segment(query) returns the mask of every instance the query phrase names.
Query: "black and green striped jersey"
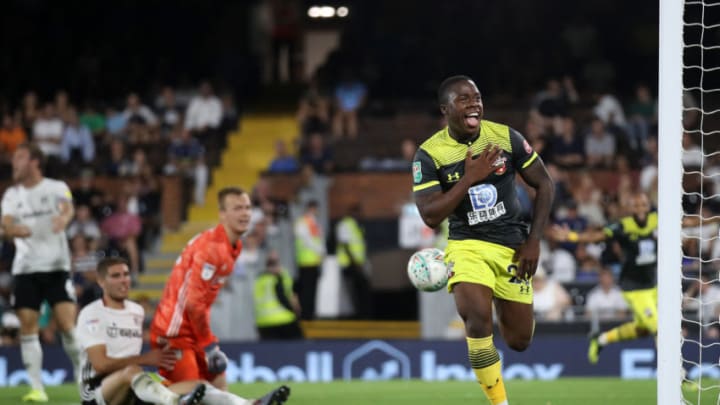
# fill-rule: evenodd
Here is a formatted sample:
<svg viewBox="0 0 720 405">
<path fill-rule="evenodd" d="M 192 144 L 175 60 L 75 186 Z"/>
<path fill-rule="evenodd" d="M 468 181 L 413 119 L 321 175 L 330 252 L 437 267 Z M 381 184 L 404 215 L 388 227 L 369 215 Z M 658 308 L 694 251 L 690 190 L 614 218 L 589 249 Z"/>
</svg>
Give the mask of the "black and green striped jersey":
<svg viewBox="0 0 720 405">
<path fill-rule="evenodd" d="M 529 225 L 520 219 L 520 204 L 517 198 L 515 177 L 518 171 L 524 169 L 534 162 L 538 157 L 521 134 L 505 125 L 483 120 L 481 123 L 480 134 L 475 140 L 468 143 L 460 143 L 450 136 L 447 127 L 439 131 L 422 143 L 415 156 L 413 168 L 414 194 L 420 194 L 441 191 L 445 192 L 452 188 L 464 174 L 464 162 L 468 147 L 472 147 L 473 155 L 477 156 L 490 144 L 498 144 L 503 151 L 497 162 L 497 170 L 481 181 L 472 185 L 465 197 L 449 217 L 449 240 L 475 239 L 482 240 L 514 248 L 522 244 L 526 239 Z"/>
<path fill-rule="evenodd" d="M 649 212 L 644 225 L 639 225 L 633 216 L 623 217 L 618 221 L 607 226 L 603 230 L 608 239 L 618 241 L 623 253 L 623 263 L 619 283 L 622 290 L 650 289 L 656 286 L 657 262 L 657 237 L 658 219 L 657 212 Z"/>
</svg>

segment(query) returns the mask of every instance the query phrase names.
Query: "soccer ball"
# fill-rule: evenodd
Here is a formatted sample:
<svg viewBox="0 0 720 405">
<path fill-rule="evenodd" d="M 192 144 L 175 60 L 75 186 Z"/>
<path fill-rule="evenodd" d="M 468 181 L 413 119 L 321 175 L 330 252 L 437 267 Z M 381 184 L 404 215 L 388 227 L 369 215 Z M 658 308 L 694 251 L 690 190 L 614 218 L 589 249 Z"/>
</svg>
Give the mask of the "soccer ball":
<svg viewBox="0 0 720 405">
<path fill-rule="evenodd" d="M 444 252 L 436 248 L 426 248 L 414 253 L 409 260 L 407 268 L 408 276 L 412 284 L 419 290 L 429 292 L 437 291 L 443 288 L 447 285 L 448 278 L 447 269 L 444 260 Z"/>
</svg>

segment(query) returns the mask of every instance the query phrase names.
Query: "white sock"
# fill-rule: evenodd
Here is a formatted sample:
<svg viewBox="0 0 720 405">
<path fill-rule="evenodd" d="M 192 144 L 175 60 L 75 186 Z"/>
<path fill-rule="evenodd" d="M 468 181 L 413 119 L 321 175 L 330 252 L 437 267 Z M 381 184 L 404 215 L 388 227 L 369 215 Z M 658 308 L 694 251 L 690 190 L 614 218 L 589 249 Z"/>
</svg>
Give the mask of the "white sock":
<svg viewBox="0 0 720 405">
<path fill-rule="evenodd" d="M 153 379 L 146 373 L 141 373 L 135 376 L 134 376 L 131 382 L 131 387 L 136 396 L 143 401 L 155 404 L 170 405 L 176 405 L 178 400 L 179 396 L 171 391 L 163 385 Z"/>
<path fill-rule="evenodd" d="M 247 400 L 229 392 L 223 391 L 215 387 L 210 384 L 205 384 L 206 388 L 202 403 L 206 405 L 251 405 L 253 401 Z"/>
<path fill-rule="evenodd" d="M 68 356 L 73 364 L 74 376 L 76 380 L 79 378 L 80 369 L 79 368 L 79 360 L 80 352 L 75 335 L 75 330 L 74 328 L 69 331 L 61 333 L 62 343 L 65 351 Z"/>
<path fill-rule="evenodd" d="M 44 390 L 43 384 L 41 379 L 42 363 L 43 354 L 38 335 L 34 334 L 35 335 L 21 335 L 21 353 L 23 364 L 28 374 L 29 382 L 32 389 Z"/>
</svg>

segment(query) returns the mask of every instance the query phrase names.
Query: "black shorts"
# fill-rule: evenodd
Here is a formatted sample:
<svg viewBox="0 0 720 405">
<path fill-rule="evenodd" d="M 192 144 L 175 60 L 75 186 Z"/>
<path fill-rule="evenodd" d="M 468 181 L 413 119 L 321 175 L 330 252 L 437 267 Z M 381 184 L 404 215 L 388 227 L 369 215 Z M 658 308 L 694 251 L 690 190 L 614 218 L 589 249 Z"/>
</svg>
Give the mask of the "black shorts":
<svg viewBox="0 0 720 405">
<path fill-rule="evenodd" d="M 76 302 L 74 286 L 68 272 L 60 270 L 51 272 L 42 272 L 16 275 L 14 276 L 13 305 L 15 309 L 24 308 L 34 309 L 39 312 L 42 300 L 47 300 L 51 307 L 60 302 Z"/>
</svg>

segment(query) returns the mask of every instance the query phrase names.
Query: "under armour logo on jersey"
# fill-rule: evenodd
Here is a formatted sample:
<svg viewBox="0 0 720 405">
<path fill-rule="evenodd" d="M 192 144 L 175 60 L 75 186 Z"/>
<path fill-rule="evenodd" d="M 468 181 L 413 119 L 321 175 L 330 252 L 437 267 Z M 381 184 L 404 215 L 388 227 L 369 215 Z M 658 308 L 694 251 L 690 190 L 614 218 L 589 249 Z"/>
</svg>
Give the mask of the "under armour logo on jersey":
<svg viewBox="0 0 720 405">
<path fill-rule="evenodd" d="M 460 176 L 459 172 L 456 172 L 452 173 L 448 173 L 447 176 L 447 181 L 450 182 L 454 182 L 459 181 L 460 177 Z"/>
</svg>

